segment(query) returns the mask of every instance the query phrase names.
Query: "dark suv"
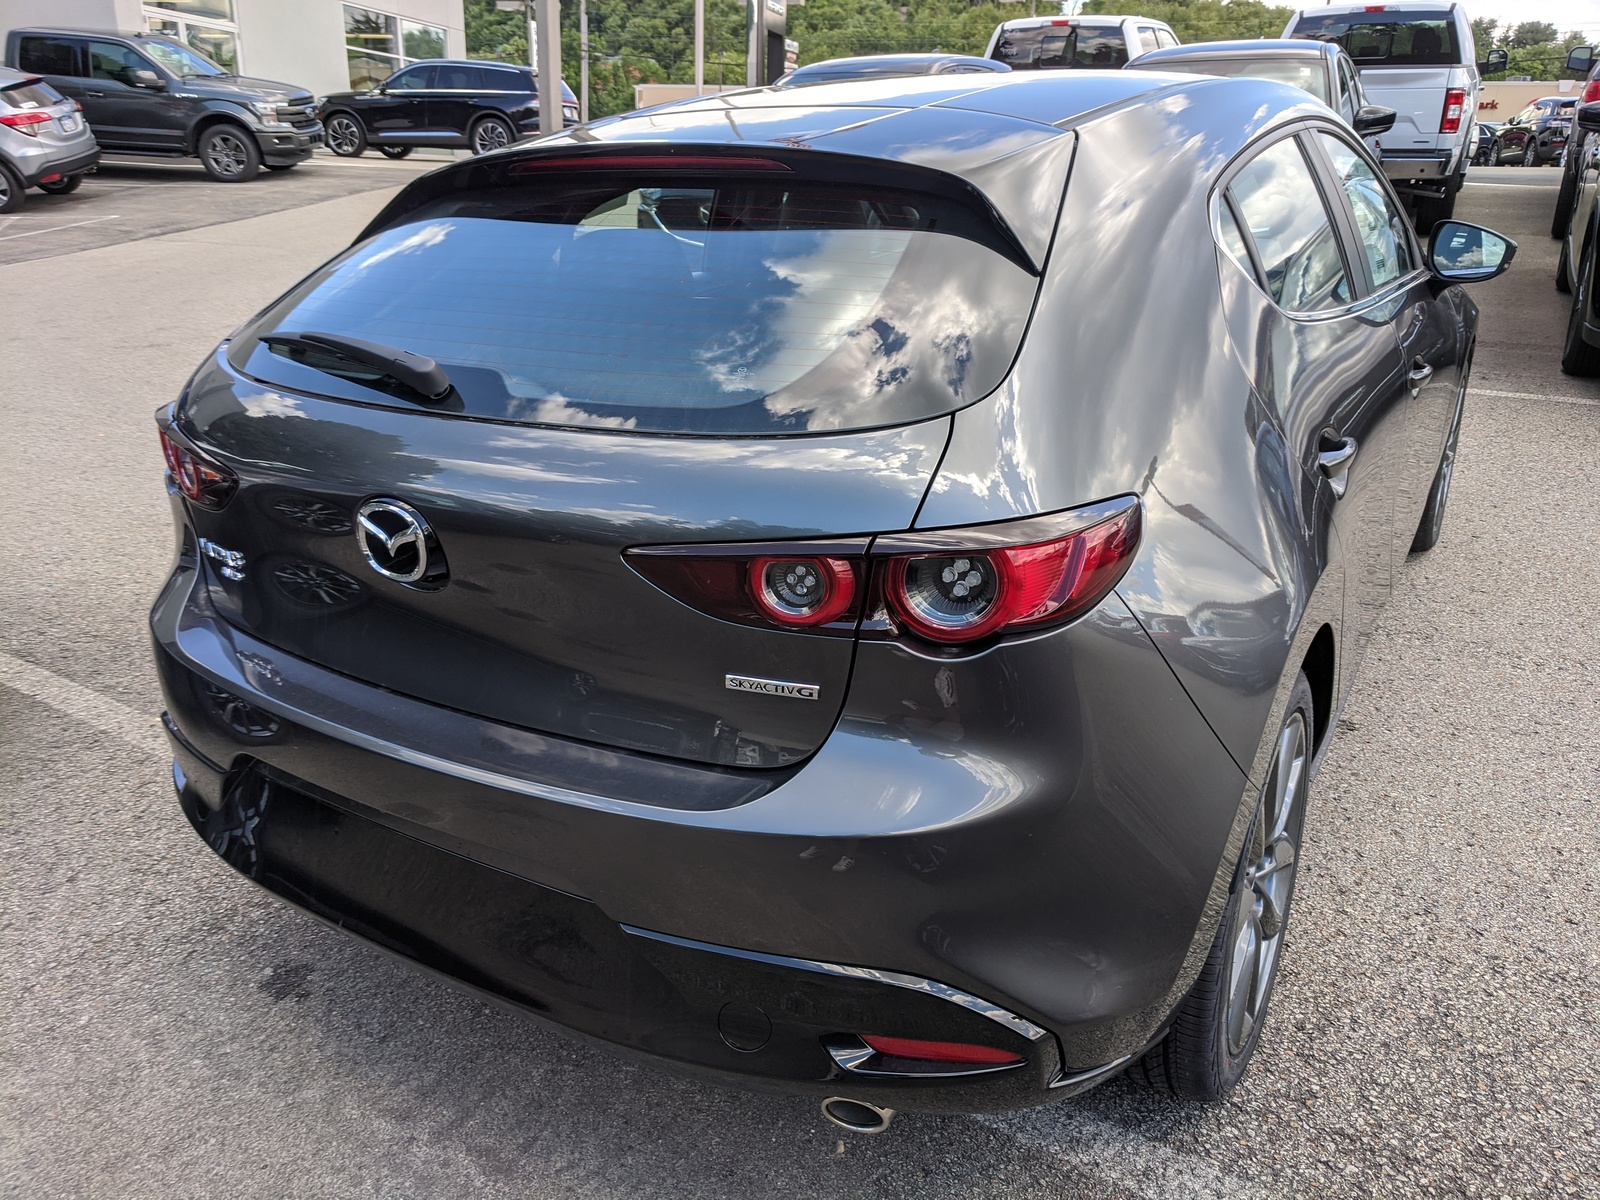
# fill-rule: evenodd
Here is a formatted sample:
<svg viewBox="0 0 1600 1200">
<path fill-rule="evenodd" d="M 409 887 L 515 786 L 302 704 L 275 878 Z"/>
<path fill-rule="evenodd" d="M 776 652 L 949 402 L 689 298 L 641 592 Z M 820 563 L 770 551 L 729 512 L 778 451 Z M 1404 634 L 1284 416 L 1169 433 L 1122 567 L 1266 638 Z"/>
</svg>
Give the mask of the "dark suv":
<svg viewBox="0 0 1600 1200">
<path fill-rule="evenodd" d="M 537 78 L 531 68 L 492 62 L 468 60 L 424 60 L 402 68 L 372 90 L 332 94 L 323 99 L 317 112 L 327 129 L 327 145 L 337 155 L 357 157 L 371 145 L 390 158 L 402 158 L 417 146 L 471 149 L 476 154 L 496 149 L 539 131 L 539 91 Z M 580 116 L 575 94 L 562 82 L 564 121 L 575 124 Z"/>
<path fill-rule="evenodd" d="M 1489 150 L 1489 165 L 1515 163 L 1526 166 L 1560 165 L 1571 129 L 1576 97 L 1549 96 L 1534 101 L 1502 127 L 1495 136 Z"/>
<path fill-rule="evenodd" d="M 323 135 L 311 92 L 293 85 L 233 75 L 182 43 L 158 35 L 36 28 L 11 30 L 6 43 L 6 64 L 42 78 L 67 97 L 78 100 L 101 148 L 108 152 L 198 157 L 210 176 L 224 182 L 244 182 L 256 176 L 262 166 L 275 170 L 289 169 L 309 157 Z"/>
</svg>

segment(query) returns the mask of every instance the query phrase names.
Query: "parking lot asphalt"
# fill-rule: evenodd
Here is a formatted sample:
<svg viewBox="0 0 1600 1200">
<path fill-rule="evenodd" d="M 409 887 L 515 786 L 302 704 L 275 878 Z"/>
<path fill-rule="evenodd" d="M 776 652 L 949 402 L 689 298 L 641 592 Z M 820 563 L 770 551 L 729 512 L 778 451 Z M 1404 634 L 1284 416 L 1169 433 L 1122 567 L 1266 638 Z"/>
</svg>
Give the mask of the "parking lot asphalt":
<svg viewBox="0 0 1600 1200">
<path fill-rule="evenodd" d="M 220 183 L 207 176 L 197 160 L 107 156 L 74 193 L 59 197 L 30 189 L 21 211 L 0 216 L 0 265 L 62 255 L 113 244 L 228 223 L 283 210 L 304 207 L 341 196 L 396 187 L 417 174 L 447 162 L 449 152 L 423 152 L 395 162 L 373 153 L 357 159 L 341 159 L 321 150 L 306 161 L 286 171 L 265 171 L 247 184 Z"/>
<path fill-rule="evenodd" d="M 0 1193 L 8 1196 L 975 1197 L 1600 1196 L 1600 623 L 1595 620 L 1600 538 L 1600 383 L 1565 378 L 1557 367 L 1567 301 L 1551 287 L 1556 245 L 1546 237 L 1557 171 L 1474 170 L 1458 214 L 1508 232 L 1522 247 L 1507 276 L 1473 289 L 1484 314 L 1449 515 L 1439 547 L 1408 562 L 1314 788 L 1286 965 L 1253 1069 L 1226 1105 L 1182 1107 L 1119 1079 L 1081 1098 L 1022 1113 L 969 1117 L 903 1116 L 880 1138 L 850 1138 L 823 1122 L 813 1102 L 726 1091 L 627 1063 L 454 990 L 282 906 L 224 867 L 192 834 L 173 801 L 144 624 L 171 550 L 152 415 L 221 335 L 341 245 L 386 200 L 395 167 L 362 164 L 350 193 L 82 247 L 67 228 L 30 237 L 36 259 L 0 266 L 11 315 L 0 331 L 0 842 Z M 248 207 L 252 185 L 205 192 Z M 22 303 L 50 321 L 17 320 Z"/>
</svg>

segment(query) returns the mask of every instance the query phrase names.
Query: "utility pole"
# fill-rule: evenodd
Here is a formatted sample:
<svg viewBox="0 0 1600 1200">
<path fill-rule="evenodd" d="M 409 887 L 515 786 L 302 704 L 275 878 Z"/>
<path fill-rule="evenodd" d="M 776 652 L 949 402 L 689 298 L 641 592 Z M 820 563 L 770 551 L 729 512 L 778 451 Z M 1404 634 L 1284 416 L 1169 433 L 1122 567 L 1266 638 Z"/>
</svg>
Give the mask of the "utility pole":
<svg viewBox="0 0 1600 1200">
<path fill-rule="evenodd" d="M 580 122 L 585 123 L 589 120 L 589 46 L 587 16 L 587 0 L 580 0 L 580 43 L 581 65 Z"/>
<path fill-rule="evenodd" d="M 695 0 L 694 11 L 694 72 L 695 96 L 701 96 L 704 92 L 704 33 L 704 0 Z"/>
<path fill-rule="evenodd" d="M 534 0 L 532 7 L 537 15 L 538 32 L 542 35 L 538 39 L 537 68 L 540 104 L 540 133 L 546 135 L 560 132 L 564 128 L 561 56 L 560 19 L 560 0 Z"/>
<path fill-rule="evenodd" d="M 763 0 L 747 0 L 747 69 L 746 86 L 752 88 L 765 84 L 764 71 L 765 47 L 766 42 Z"/>
</svg>

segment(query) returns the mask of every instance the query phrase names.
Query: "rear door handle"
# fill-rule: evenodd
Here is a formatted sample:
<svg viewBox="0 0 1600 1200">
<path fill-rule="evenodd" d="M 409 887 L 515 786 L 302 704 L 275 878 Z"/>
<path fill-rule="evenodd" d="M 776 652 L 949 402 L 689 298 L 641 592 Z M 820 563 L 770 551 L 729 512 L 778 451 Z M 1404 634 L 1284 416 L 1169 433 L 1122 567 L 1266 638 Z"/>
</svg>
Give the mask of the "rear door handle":
<svg viewBox="0 0 1600 1200">
<path fill-rule="evenodd" d="M 88 97 L 103 98 L 106 94 L 102 91 L 94 90 L 85 90 L 84 95 Z"/>
<path fill-rule="evenodd" d="M 1329 481 L 1331 488 L 1336 499 L 1342 498 L 1345 494 L 1348 482 L 1348 471 L 1356 456 L 1359 447 L 1355 439 L 1348 437 L 1338 439 L 1334 447 L 1320 451 L 1317 457 L 1318 467 Z"/>
<path fill-rule="evenodd" d="M 1417 394 L 1428 381 L 1434 372 L 1434 368 L 1419 357 L 1414 360 L 1414 365 L 1408 374 L 1408 382 L 1413 395 Z"/>
</svg>

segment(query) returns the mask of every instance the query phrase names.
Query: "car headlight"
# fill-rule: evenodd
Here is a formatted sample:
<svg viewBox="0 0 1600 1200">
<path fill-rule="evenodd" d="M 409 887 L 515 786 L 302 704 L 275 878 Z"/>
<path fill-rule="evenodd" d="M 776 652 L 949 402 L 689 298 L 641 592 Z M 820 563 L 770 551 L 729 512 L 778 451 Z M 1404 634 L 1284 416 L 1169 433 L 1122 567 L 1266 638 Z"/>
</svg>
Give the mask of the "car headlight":
<svg viewBox="0 0 1600 1200">
<path fill-rule="evenodd" d="M 248 107 L 265 121 L 275 122 L 277 117 L 277 106 L 275 102 L 258 101 L 249 103 Z"/>
</svg>

